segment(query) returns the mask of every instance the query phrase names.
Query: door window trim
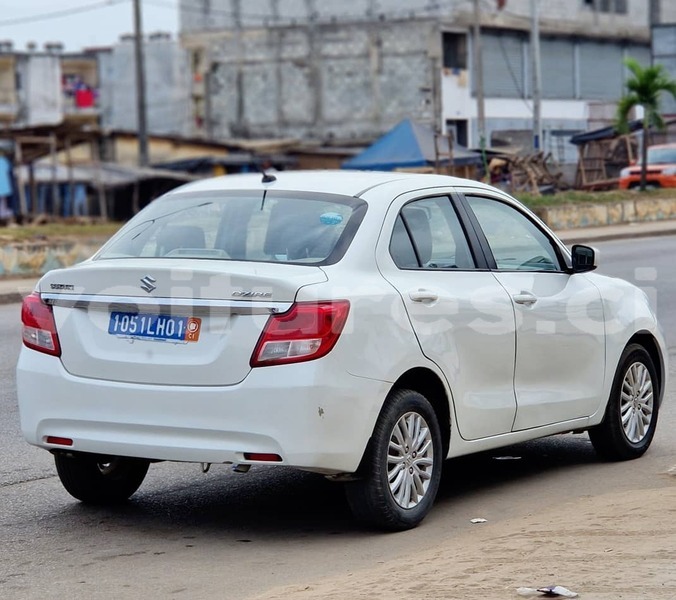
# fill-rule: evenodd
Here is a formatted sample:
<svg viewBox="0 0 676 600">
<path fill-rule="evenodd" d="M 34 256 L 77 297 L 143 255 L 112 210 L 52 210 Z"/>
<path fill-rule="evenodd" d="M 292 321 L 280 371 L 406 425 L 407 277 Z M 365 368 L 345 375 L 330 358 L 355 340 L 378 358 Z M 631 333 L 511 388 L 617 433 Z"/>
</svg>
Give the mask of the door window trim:
<svg viewBox="0 0 676 600">
<path fill-rule="evenodd" d="M 388 255 L 397 269 L 403 271 L 448 272 L 463 272 L 490 271 L 491 268 L 480 240 L 476 233 L 474 225 L 467 215 L 467 210 L 463 204 L 459 194 L 453 190 L 447 190 L 436 193 L 430 193 L 406 201 L 398 208 L 395 218 L 395 223 L 399 219 L 404 208 L 410 204 L 428 199 L 443 198 L 448 202 L 459 223 L 469 250 L 475 264 L 474 268 L 427 268 L 421 265 L 415 268 L 407 267 L 400 267 L 394 260 L 389 249 L 394 229 L 391 229 L 388 244 Z M 418 250 L 404 219 L 402 218 L 409 240 L 419 262 Z"/>
<path fill-rule="evenodd" d="M 474 229 L 481 248 L 485 256 L 490 270 L 505 273 L 511 272 L 546 273 L 570 273 L 570 266 L 569 261 L 561 249 L 560 244 L 527 213 L 519 209 L 519 207 L 499 197 L 492 195 L 483 190 L 457 192 L 459 204 L 463 207 L 469 221 Z M 555 270 L 530 270 L 526 271 L 517 269 L 500 269 L 498 266 L 489 243 L 477 218 L 469 203 L 467 196 L 481 198 L 510 207 L 530 222 L 549 242 L 559 262 L 559 268 Z"/>
</svg>

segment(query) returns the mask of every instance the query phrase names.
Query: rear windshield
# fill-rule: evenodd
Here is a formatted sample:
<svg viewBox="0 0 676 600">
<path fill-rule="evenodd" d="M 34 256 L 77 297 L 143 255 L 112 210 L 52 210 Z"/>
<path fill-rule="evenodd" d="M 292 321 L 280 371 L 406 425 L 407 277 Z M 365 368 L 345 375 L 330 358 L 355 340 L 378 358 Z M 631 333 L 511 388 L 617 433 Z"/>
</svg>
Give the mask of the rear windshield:
<svg viewBox="0 0 676 600">
<path fill-rule="evenodd" d="M 366 203 L 356 198 L 327 194 L 307 194 L 278 192 L 256 193 L 248 192 L 203 194 L 191 193 L 170 195 L 152 203 L 127 224 L 97 255 L 96 259 L 156 257 L 161 258 L 187 258 L 325 265 L 335 263 L 344 254 L 366 211 Z"/>
</svg>

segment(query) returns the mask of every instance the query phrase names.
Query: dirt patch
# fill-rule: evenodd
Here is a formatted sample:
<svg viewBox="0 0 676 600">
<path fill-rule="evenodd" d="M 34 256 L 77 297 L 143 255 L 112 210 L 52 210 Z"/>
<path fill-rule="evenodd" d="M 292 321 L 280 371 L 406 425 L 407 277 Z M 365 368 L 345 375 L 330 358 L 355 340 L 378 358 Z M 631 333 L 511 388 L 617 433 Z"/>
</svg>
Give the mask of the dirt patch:
<svg viewBox="0 0 676 600">
<path fill-rule="evenodd" d="M 579 593 L 580 598 L 598 600 L 673 600 L 676 596 L 676 487 L 621 492 L 584 498 L 577 501 L 558 505 L 542 513 L 493 523 L 480 524 L 441 547 L 414 553 L 409 557 L 322 581 L 307 581 L 295 586 L 274 589 L 256 598 L 260 600 L 295 600 L 360 598 L 466 600 L 472 599 L 491 600 L 519 598 L 516 588 L 557 584 Z"/>
</svg>

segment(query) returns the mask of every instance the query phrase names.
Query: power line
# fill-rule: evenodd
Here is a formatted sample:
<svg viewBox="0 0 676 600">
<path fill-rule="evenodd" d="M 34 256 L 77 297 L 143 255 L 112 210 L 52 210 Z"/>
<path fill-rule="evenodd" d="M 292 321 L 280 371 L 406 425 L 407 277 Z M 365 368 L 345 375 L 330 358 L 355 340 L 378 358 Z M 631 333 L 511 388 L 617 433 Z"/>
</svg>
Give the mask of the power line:
<svg viewBox="0 0 676 600">
<path fill-rule="evenodd" d="M 129 2 L 131 0 L 101 0 L 95 3 L 83 6 L 73 7 L 56 11 L 11 19 L 0 20 L 0 26 L 4 27 L 9 26 L 31 23 L 65 17 L 77 14 L 101 9 L 106 7 Z"/>
</svg>

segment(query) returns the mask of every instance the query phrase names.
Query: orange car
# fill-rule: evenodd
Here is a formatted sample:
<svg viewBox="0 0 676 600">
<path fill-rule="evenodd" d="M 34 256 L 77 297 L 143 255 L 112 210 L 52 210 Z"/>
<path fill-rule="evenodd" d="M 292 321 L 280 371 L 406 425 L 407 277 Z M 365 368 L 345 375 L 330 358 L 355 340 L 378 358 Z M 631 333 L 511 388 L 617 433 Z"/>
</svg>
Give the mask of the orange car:
<svg viewBox="0 0 676 600">
<path fill-rule="evenodd" d="M 647 152 L 647 161 L 646 184 L 649 187 L 676 187 L 676 144 L 651 145 Z M 628 189 L 640 187 L 641 169 L 641 163 L 627 167 L 621 170 L 620 174 L 619 185 L 619 189 Z"/>
</svg>

